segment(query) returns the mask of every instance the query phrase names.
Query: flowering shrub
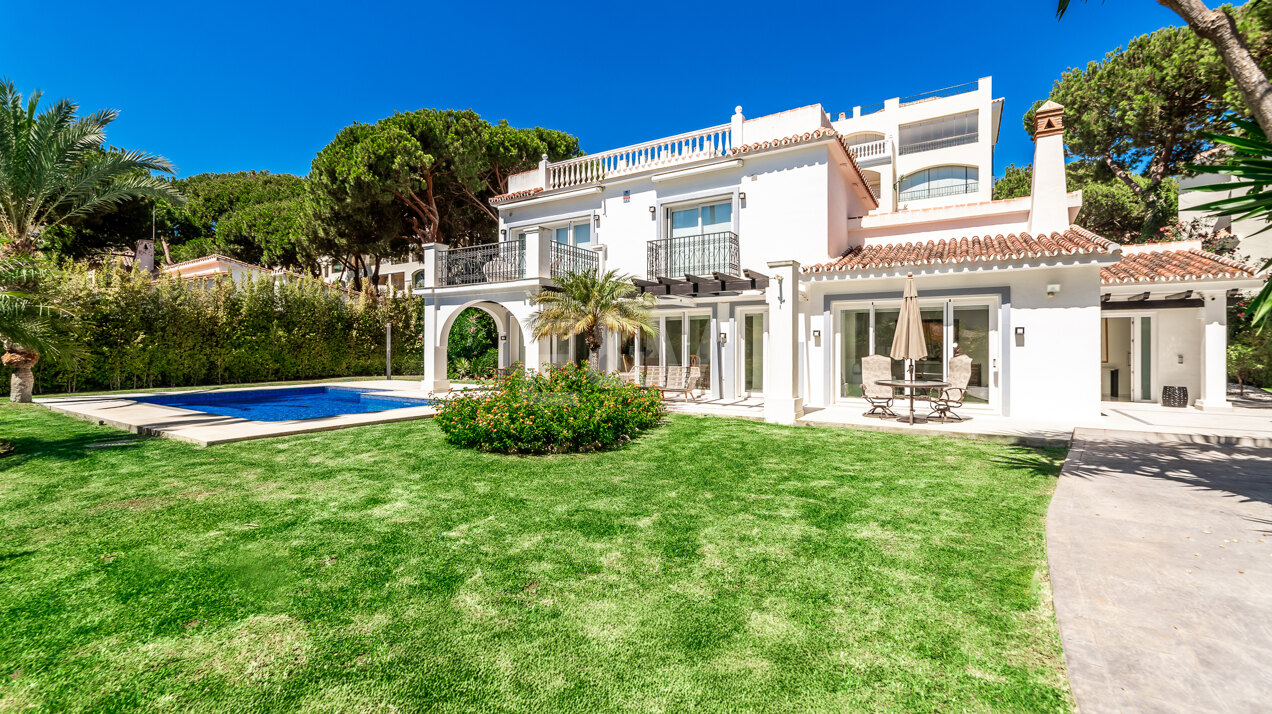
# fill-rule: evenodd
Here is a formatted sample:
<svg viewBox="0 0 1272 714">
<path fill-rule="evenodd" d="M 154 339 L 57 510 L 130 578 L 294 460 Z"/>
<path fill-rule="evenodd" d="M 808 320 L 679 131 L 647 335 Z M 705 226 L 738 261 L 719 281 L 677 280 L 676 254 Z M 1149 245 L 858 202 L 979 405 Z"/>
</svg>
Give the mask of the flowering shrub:
<svg viewBox="0 0 1272 714">
<path fill-rule="evenodd" d="M 547 374 L 523 374 L 518 370 L 494 383 L 489 391 L 475 391 L 458 394 L 439 404 L 436 419 L 448 442 L 457 446 L 494 452 L 526 454 L 565 453 L 613 448 L 629 441 L 638 432 L 658 425 L 664 413 L 661 395 L 657 390 L 626 383 L 614 377 L 596 373 L 586 366 L 570 366 L 553 369 Z"/>
</svg>

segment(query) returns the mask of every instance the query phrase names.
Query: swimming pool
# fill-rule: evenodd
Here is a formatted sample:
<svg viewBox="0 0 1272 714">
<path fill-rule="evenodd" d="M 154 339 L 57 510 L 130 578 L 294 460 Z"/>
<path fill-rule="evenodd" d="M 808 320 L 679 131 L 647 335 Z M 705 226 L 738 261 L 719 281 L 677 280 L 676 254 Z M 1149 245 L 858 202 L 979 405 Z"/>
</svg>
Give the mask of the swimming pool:
<svg viewBox="0 0 1272 714">
<path fill-rule="evenodd" d="M 158 395 L 132 398 L 136 402 L 175 407 L 219 415 L 259 421 L 275 422 L 374 412 L 430 405 L 432 400 L 377 395 L 374 391 L 343 387 L 319 387 L 290 388 Z"/>
</svg>

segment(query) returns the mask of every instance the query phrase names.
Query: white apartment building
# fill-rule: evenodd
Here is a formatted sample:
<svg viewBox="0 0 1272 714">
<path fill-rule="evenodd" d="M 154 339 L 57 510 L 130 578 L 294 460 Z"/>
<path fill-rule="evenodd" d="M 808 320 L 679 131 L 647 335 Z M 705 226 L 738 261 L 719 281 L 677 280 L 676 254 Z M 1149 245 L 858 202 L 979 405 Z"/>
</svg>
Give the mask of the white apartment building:
<svg viewBox="0 0 1272 714">
<path fill-rule="evenodd" d="M 580 338 L 529 341 L 530 298 L 565 271 L 614 269 L 633 276 L 641 290 L 658 296 L 656 339 L 610 337 L 601 355 L 605 369 L 625 370 L 638 365 L 697 365 L 703 369 L 703 393 L 713 399 L 762 398 L 767 420 L 790 424 L 808 407 L 861 404 L 861 357 L 889 351 L 907 273 L 915 275 L 930 354 L 915 365 L 920 376 L 941 378 L 955 354 L 973 358 L 968 410 L 1035 418 L 1076 419 L 1097 416 L 1103 399 L 1157 401 L 1166 386 L 1185 387 L 1191 404 L 1208 409 L 1226 409 L 1226 305 L 1232 293 L 1260 285 L 1252 270 L 1184 243 L 1125 248 L 1072 224 L 1082 199 L 1064 188 L 1063 108 L 1049 103 L 1038 112 L 1032 196 L 990 202 L 991 155 L 1003 103 L 991 97 L 988 78 L 967 92 L 910 103 L 891 99 L 882 110 L 834 120 L 819 104 L 750 119 L 738 107 L 727 124 L 560 162 L 542 161 L 537 169 L 510 178 L 510 193 L 491 200 L 500 213 L 498 243 L 455 249 L 427 245 L 409 282 L 425 300 L 425 389 L 446 390 L 446 338 L 455 316 L 470 306 L 489 312 L 498 324 L 501 366 L 559 364 L 587 356 Z M 955 181 L 943 167 L 975 169 Z M 949 124 L 928 122 L 950 116 L 963 117 Z M 871 165 L 863 153 L 888 157 Z"/>
</svg>

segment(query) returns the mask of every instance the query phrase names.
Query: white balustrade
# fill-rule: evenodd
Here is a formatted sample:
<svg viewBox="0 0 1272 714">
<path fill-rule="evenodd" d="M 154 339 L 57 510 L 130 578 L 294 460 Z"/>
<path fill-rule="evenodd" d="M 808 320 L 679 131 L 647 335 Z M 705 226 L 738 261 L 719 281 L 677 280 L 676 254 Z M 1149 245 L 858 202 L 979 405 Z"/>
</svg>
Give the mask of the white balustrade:
<svg viewBox="0 0 1272 714">
<path fill-rule="evenodd" d="M 858 161 L 876 158 L 887 157 L 890 153 L 890 140 L 886 138 L 874 141 L 857 144 L 850 146 L 849 149 Z"/>
<path fill-rule="evenodd" d="M 615 177 L 668 166 L 727 155 L 733 147 L 731 128 L 728 124 L 587 156 L 549 164 L 546 190 L 550 190 L 584 185 Z"/>
</svg>

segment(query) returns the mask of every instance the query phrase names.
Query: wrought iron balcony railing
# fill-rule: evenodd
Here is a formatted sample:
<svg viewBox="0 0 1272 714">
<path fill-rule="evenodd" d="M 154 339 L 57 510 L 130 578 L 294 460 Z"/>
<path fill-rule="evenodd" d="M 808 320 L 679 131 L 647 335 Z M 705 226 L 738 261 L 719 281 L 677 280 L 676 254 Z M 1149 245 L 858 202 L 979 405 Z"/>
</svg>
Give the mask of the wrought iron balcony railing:
<svg viewBox="0 0 1272 714">
<path fill-rule="evenodd" d="M 501 282 L 517 280 L 525 277 L 525 241 L 521 239 L 440 251 L 438 255 L 438 283 L 443 286 L 451 286 Z"/>
<path fill-rule="evenodd" d="M 552 241 L 550 245 L 550 276 L 554 278 L 571 273 L 580 273 L 598 270 L 599 262 L 596 252 L 561 242 Z"/>
<path fill-rule="evenodd" d="M 648 278 L 653 281 L 661 277 L 682 279 L 687 275 L 710 275 L 714 273 L 741 275 L 739 240 L 736 233 L 727 231 L 698 235 L 652 240 L 648 242 L 647 255 Z"/>
</svg>

